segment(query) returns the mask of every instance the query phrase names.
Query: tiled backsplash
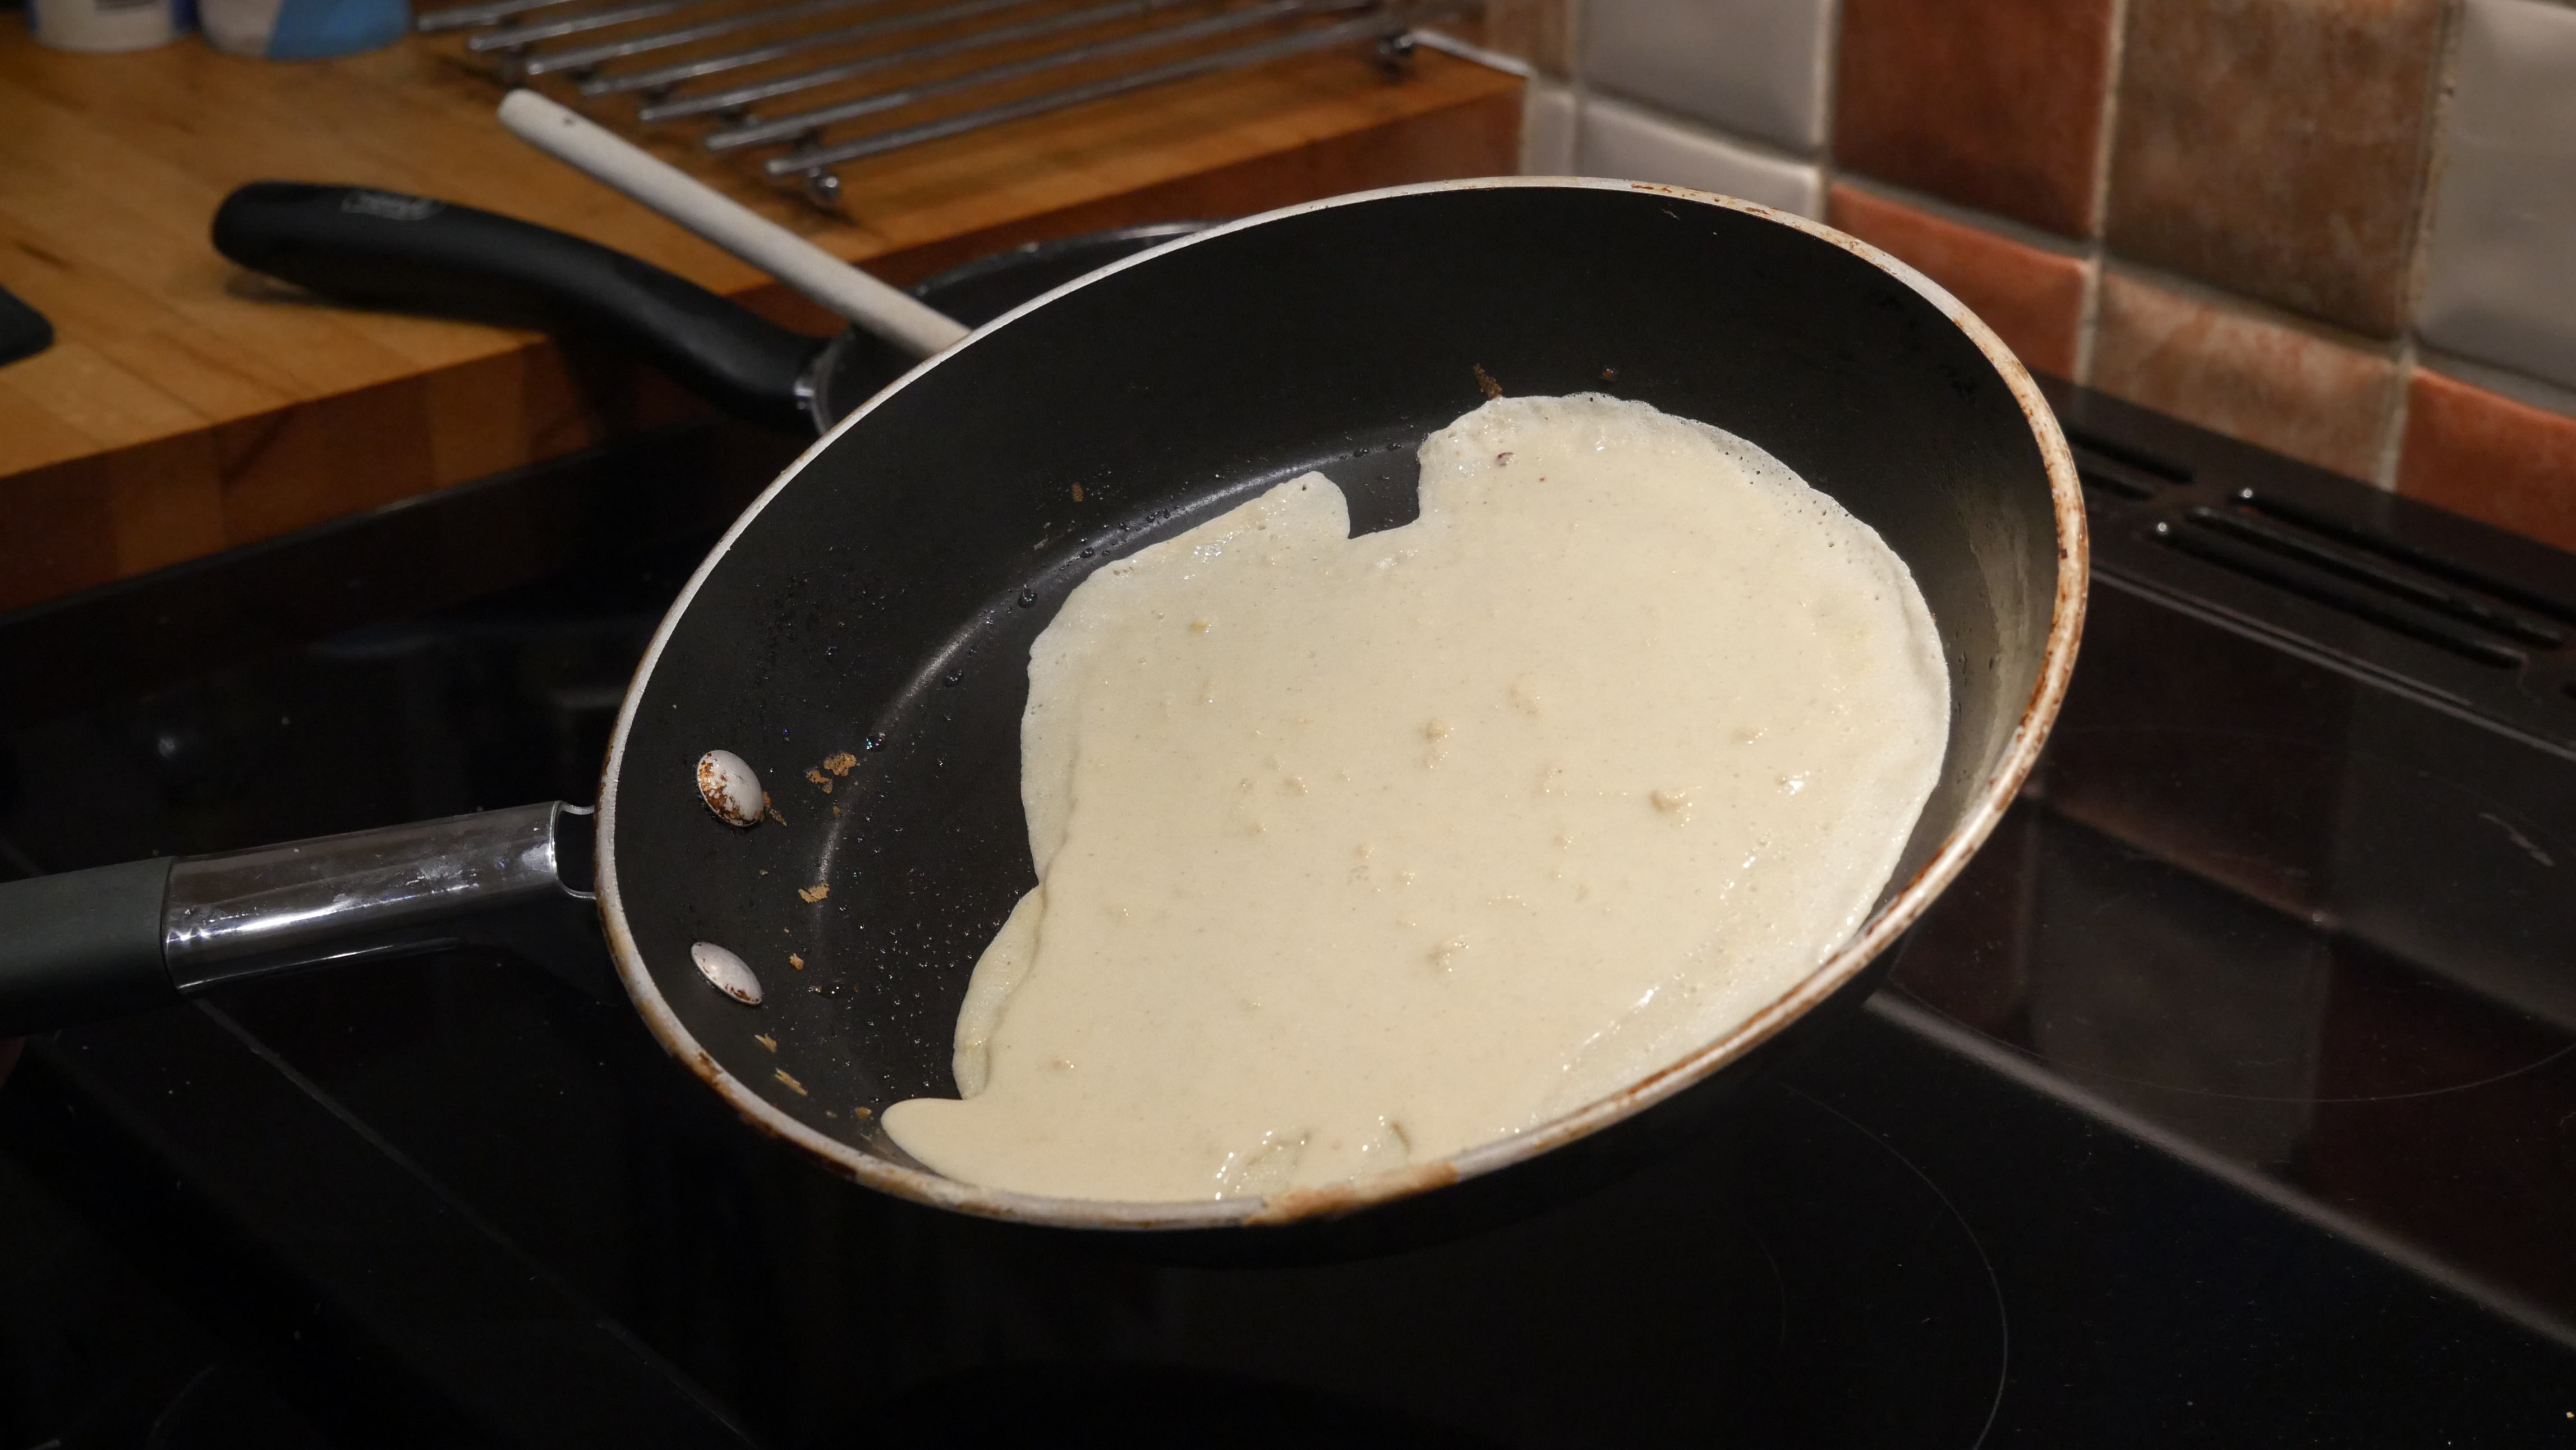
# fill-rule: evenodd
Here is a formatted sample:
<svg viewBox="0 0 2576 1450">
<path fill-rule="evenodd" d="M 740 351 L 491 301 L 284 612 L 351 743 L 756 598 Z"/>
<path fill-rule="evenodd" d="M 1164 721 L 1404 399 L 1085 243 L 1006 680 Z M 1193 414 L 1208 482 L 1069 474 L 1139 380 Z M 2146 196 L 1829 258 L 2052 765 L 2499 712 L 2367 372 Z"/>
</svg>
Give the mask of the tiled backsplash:
<svg viewBox="0 0 2576 1450">
<path fill-rule="evenodd" d="M 1467 39 L 1526 61 L 1535 72 L 1524 137 L 1526 171 L 1631 177 L 1725 192 L 1827 220 L 1920 267 L 1978 312 L 2032 365 L 2326 466 L 2576 549 L 2576 0 L 1491 0 Z"/>
</svg>

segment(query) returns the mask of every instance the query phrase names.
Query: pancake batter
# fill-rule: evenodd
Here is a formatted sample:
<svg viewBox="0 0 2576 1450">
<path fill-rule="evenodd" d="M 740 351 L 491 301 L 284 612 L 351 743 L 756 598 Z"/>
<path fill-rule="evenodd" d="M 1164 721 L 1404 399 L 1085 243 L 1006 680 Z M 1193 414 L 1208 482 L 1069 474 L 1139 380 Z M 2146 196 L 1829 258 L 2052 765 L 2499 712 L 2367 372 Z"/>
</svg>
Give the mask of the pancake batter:
<svg viewBox="0 0 2576 1450">
<path fill-rule="evenodd" d="M 1493 400 L 1425 441 L 1418 522 L 1354 540 L 1337 487 L 1315 473 L 1092 575 L 1032 647 L 1022 790 L 1038 878 L 979 961 L 956 1032 L 957 1099 L 912 1099 L 885 1114 L 894 1141 L 939 1173 L 1035 1194 L 1142 1202 L 1269 1194 L 1432 1161 L 1543 1122 L 1637 1080 L 1721 1036 L 1805 977 L 1858 927 L 1878 896 L 1937 776 L 1948 722 L 1948 684 L 1933 623 L 1905 567 L 1871 530 L 1742 439 L 1634 402 L 1584 395 Z"/>
</svg>

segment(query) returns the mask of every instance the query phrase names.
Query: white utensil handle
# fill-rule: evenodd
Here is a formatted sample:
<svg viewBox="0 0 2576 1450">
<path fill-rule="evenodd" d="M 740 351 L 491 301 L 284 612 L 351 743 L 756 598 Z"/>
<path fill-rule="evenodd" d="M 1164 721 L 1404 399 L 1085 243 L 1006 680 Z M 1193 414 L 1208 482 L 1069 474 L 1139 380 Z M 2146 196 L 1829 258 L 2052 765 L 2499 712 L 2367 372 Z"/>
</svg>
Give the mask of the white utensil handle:
<svg viewBox="0 0 2576 1450">
<path fill-rule="evenodd" d="M 861 328 L 917 356 L 930 356 L 962 340 L 970 329 L 717 192 L 705 184 L 536 92 L 518 88 L 507 95 L 498 110 L 503 124 L 519 137 L 750 263 Z"/>
</svg>

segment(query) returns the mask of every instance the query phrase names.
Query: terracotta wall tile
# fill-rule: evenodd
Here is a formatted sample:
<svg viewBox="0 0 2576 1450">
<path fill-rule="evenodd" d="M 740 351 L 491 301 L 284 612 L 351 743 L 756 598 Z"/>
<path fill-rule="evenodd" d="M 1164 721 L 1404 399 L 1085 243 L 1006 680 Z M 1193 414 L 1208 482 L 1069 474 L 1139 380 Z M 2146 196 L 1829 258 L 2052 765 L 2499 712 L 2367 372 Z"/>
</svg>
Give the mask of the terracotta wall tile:
<svg viewBox="0 0 2576 1450">
<path fill-rule="evenodd" d="M 2410 382 L 2408 414 L 2398 477 L 2398 491 L 2572 551 L 2576 549 L 2576 418 L 2541 409 L 2421 368 Z"/>
<path fill-rule="evenodd" d="M 2112 0 L 1846 0 L 1838 64 L 1834 147 L 1845 167 L 2072 236 L 2092 235 L 2099 130 L 2109 54 Z"/>
<path fill-rule="evenodd" d="M 2116 271 L 2103 277 L 2091 384 L 2109 393 L 2351 476 L 2368 479 L 2376 473 L 2384 426 L 2396 396 L 2396 369 L 2391 359 L 2234 308 L 2181 295 Z"/>
<path fill-rule="evenodd" d="M 1846 184 L 1831 189 L 1830 223 L 1880 247 L 1940 282 L 1996 331 L 2028 367 L 2070 378 L 2075 372 L 2086 263 L 1883 198 Z"/>
<path fill-rule="evenodd" d="M 2371 334 L 2393 337 L 2402 325 L 2408 264 L 2426 166 L 2444 0 L 2130 0 L 2108 202 L 2107 237 L 2115 250 Z"/>
</svg>

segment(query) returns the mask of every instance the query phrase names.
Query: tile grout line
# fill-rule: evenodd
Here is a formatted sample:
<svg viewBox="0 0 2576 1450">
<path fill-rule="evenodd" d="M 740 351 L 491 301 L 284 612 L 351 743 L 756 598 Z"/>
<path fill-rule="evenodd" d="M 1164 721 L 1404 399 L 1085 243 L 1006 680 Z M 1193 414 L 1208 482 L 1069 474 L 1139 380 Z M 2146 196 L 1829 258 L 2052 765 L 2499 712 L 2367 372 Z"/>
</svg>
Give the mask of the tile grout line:
<svg viewBox="0 0 2576 1450">
<path fill-rule="evenodd" d="M 2403 439 L 2410 409 L 2412 380 L 2418 364 L 2416 342 L 2411 332 L 2401 335 L 2391 385 L 2391 398 L 2384 410 L 2378 460 L 2370 482 L 2384 491 L 2396 493 L 2403 450 Z"/>
<path fill-rule="evenodd" d="M 2093 381 L 2099 344 L 2103 290 L 2107 273 L 2107 229 L 2112 165 L 2118 120 L 2129 0 L 2112 0 L 2094 161 L 2095 169 L 2088 217 L 2090 236 L 2085 239 L 2085 278 L 2077 325 L 2075 381 L 2090 387 Z"/>
<path fill-rule="evenodd" d="M 1584 174 L 1581 157 L 1591 95 L 1584 53 L 1583 25 L 1585 0 L 1563 0 L 1566 82 L 1571 119 L 1568 143 L 1567 171 L 1573 174 Z"/>
<path fill-rule="evenodd" d="M 2411 408 L 2412 381 L 2421 359 L 2415 325 L 2428 279 L 2438 183 L 2446 166 L 2448 129 L 2467 21 L 2465 0 L 2453 0 L 2442 8 L 2442 31 L 2437 38 L 2421 163 L 2414 178 L 2413 213 L 2403 278 L 2394 395 L 2383 416 L 2380 455 L 2373 483 L 2395 493 L 2403 461 L 2404 438 Z"/>
<path fill-rule="evenodd" d="M 1829 220 L 1832 209 L 1832 193 L 1840 178 L 1835 146 L 1839 95 L 1839 63 L 1845 7 L 1844 0 L 1823 0 L 1825 13 L 1817 60 L 1816 92 L 1818 111 L 1817 148 L 1815 158 L 1818 180 L 1817 200 L 1819 220 Z"/>
<path fill-rule="evenodd" d="M 2078 261 L 2088 260 L 2096 250 L 2090 243 L 2048 231 L 2014 217 L 1988 211 L 1862 173 L 1855 173 L 1844 185 L 1856 191 L 1898 204 L 1952 224 L 1970 227 L 2027 248 Z"/>
<path fill-rule="evenodd" d="M 1842 0 L 1824 0 L 1826 19 L 1816 61 L 1820 136 L 1813 150 L 1802 151 L 1695 116 L 1679 114 L 1659 105 L 1618 93 L 1596 94 L 1580 61 L 1581 21 L 1585 0 L 1567 0 L 1569 69 L 1564 83 L 1574 114 L 1574 170 L 1581 171 L 1579 154 L 1588 114 L 1596 102 L 1630 111 L 1688 135 L 1717 141 L 1757 157 L 1811 169 L 1816 179 L 1814 220 L 1823 221 L 1829 208 L 1831 190 L 1839 174 L 1832 157 L 1834 83 L 1839 55 Z"/>
<path fill-rule="evenodd" d="M 2416 368 L 2501 396 L 2526 406 L 2576 420 L 2576 389 L 2436 346 L 2418 342 L 2416 349 Z"/>
<path fill-rule="evenodd" d="M 2106 253 L 2103 260 L 2104 272 L 2136 280 L 2173 295 L 2255 323 L 2300 334 L 2342 350 L 2393 361 L 2399 349 L 2390 338 L 2376 337 L 2177 271 L 2168 268 Z"/>
<path fill-rule="evenodd" d="M 1823 173 L 1823 165 L 1815 154 L 1802 153 L 1782 146 L 1776 141 L 1752 136 L 1695 116 L 1682 115 L 1614 92 L 1594 96 L 1587 90 L 1583 99 L 1588 106 L 1592 101 L 1634 114 L 1693 138 L 1712 140 L 1762 160 L 1778 162 Z"/>
<path fill-rule="evenodd" d="M 1575 155 L 1579 145 L 1582 116 L 1581 71 L 1576 43 L 1575 12 L 1581 0 L 1558 0 L 1564 69 L 1561 75 L 1549 73 L 1543 58 L 1500 57 L 1525 80 L 1520 145 L 1516 161 L 1521 174 L 1580 174 Z M 1532 103 L 1550 89 L 1564 93 L 1567 114 L 1562 165 L 1550 165 L 1542 171 L 1532 172 L 1530 116 Z"/>
</svg>

